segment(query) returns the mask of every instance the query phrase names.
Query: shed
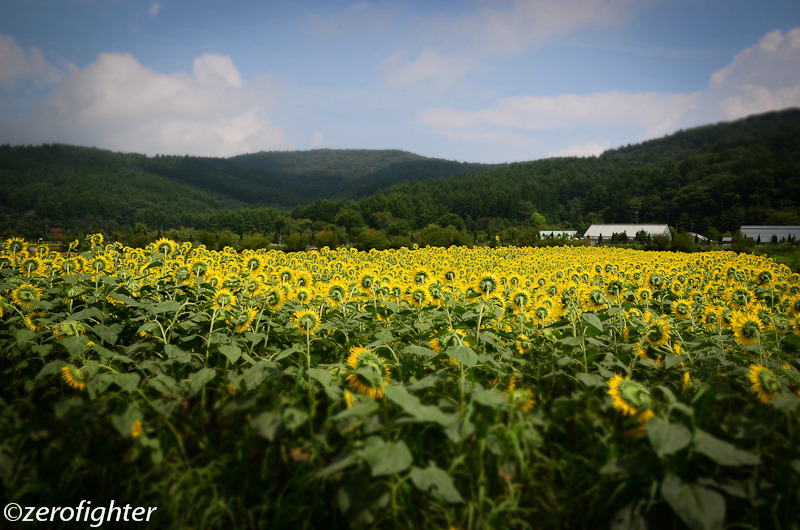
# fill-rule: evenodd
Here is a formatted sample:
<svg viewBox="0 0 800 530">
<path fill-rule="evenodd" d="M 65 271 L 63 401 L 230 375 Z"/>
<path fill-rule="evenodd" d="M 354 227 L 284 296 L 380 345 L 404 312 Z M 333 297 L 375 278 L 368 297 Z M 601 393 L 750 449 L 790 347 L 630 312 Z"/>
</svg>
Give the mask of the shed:
<svg viewBox="0 0 800 530">
<path fill-rule="evenodd" d="M 539 236 L 543 239 L 568 238 L 572 238 L 577 235 L 577 231 L 571 230 L 539 230 Z"/>
<path fill-rule="evenodd" d="M 584 235 L 584 238 L 589 238 L 592 244 L 596 244 L 601 236 L 604 241 L 610 241 L 613 234 L 626 234 L 629 239 L 633 239 L 639 231 L 645 231 L 650 237 L 661 236 L 665 236 L 671 239 L 671 235 L 668 225 L 664 224 L 659 225 L 653 224 L 592 224 Z"/>
<path fill-rule="evenodd" d="M 743 237 L 750 238 L 755 241 L 759 241 L 763 243 L 770 243 L 775 236 L 776 242 L 787 241 L 791 239 L 796 240 L 800 237 L 800 226 L 794 225 L 743 225 L 740 230 Z"/>
</svg>

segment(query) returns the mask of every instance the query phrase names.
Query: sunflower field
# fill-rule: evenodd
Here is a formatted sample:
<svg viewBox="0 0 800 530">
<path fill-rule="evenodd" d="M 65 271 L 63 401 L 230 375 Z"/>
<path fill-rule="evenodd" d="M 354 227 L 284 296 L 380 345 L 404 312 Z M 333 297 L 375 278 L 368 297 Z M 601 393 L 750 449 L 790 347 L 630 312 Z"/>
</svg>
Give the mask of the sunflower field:
<svg viewBox="0 0 800 530">
<path fill-rule="evenodd" d="M 431 248 L 360 252 L 344 249 L 288 254 L 278 251 L 212 251 L 162 238 L 142 250 L 104 242 L 101 234 L 87 235 L 89 251 L 58 253 L 40 245 L 32 255 L 22 238 L 8 239 L 0 254 L 0 489 L 4 500 L 30 506 L 59 506 L 89 500 L 157 506 L 154 522 L 162 527 L 505 528 L 653 527 L 658 528 L 798 528 L 800 498 L 800 361 L 800 276 L 767 258 L 729 252 L 687 254 L 584 247 L 522 248 Z"/>
</svg>

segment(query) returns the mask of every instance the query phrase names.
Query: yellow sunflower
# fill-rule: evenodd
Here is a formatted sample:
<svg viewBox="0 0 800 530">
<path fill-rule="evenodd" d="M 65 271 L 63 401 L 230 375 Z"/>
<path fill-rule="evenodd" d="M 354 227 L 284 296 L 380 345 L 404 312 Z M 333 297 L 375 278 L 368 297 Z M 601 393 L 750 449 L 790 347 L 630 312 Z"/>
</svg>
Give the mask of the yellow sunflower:
<svg viewBox="0 0 800 530">
<path fill-rule="evenodd" d="M 649 408 L 651 401 L 650 394 L 644 386 L 637 382 L 632 380 L 627 376 L 624 378 L 618 374 L 607 381 L 610 388 L 608 392 L 612 398 L 614 407 L 621 411 L 627 415 L 639 415 L 639 420 L 643 423 L 655 415 Z"/>
<path fill-rule="evenodd" d="M 62 378 L 71 388 L 83 391 L 86 387 L 84 370 L 80 370 L 71 365 L 68 365 L 61 368 Z"/>
<path fill-rule="evenodd" d="M 759 401 L 763 403 L 768 403 L 774 399 L 777 393 L 781 389 L 780 383 L 776 375 L 766 367 L 758 364 L 754 364 L 749 366 L 748 373 L 748 378 L 752 384 L 750 388 L 752 391 L 757 393 Z"/>
<path fill-rule="evenodd" d="M 318 312 L 312 309 L 304 309 L 296 312 L 294 315 L 295 325 L 303 334 L 314 335 L 321 325 L 321 318 Z"/>
<path fill-rule="evenodd" d="M 383 388 L 389 384 L 390 380 L 390 370 L 385 364 L 385 360 L 376 355 L 371 349 L 359 346 L 350 348 L 350 355 L 346 362 L 355 373 L 350 374 L 346 379 L 352 389 L 360 394 L 368 396 L 374 399 L 380 398 L 384 396 Z"/>
<path fill-rule="evenodd" d="M 41 298 L 41 291 L 35 286 L 28 284 L 23 284 L 12 291 L 12 301 L 24 309 L 28 309 L 33 307 L 34 303 L 39 301 Z"/>
<path fill-rule="evenodd" d="M 739 345 L 744 346 L 750 345 L 758 343 L 760 335 L 763 330 L 763 325 L 756 311 L 736 311 L 732 318 L 732 325 L 736 341 Z"/>
</svg>

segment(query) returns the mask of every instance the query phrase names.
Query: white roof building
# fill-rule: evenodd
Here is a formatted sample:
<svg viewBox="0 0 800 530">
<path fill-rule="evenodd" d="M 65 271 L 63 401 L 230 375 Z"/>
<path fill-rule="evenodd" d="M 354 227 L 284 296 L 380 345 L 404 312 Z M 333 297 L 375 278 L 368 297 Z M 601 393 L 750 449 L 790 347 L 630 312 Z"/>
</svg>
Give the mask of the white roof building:
<svg viewBox="0 0 800 530">
<path fill-rule="evenodd" d="M 778 241 L 787 241 L 791 236 L 794 240 L 800 238 L 800 226 L 790 225 L 766 225 L 762 226 L 754 225 L 743 226 L 740 229 L 742 236 L 748 238 L 752 238 L 755 242 L 760 238 L 761 242 L 766 243 L 771 242 L 773 235 L 776 236 Z"/>
<path fill-rule="evenodd" d="M 671 239 L 671 235 L 668 225 L 664 224 L 660 225 L 650 224 L 592 224 L 584 235 L 584 238 L 589 238 L 593 244 L 602 236 L 604 241 L 609 241 L 613 234 L 620 234 L 625 233 L 629 239 L 633 239 L 639 231 L 644 231 L 652 237 L 657 236 L 665 236 Z"/>
<path fill-rule="evenodd" d="M 540 230 L 539 234 L 541 238 L 557 238 L 561 237 L 570 238 L 577 236 L 577 231 L 559 230 Z"/>
</svg>

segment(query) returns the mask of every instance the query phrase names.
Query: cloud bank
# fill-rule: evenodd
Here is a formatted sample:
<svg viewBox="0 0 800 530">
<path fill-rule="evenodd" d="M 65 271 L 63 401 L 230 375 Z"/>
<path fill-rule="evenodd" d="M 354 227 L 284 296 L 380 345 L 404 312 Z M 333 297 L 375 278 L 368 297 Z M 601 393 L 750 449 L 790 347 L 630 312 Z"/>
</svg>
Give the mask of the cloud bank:
<svg viewBox="0 0 800 530">
<path fill-rule="evenodd" d="M 600 146 L 609 146 L 608 135 L 618 130 L 626 130 L 628 141 L 638 141 L 659 137 L 687 127 L 741 118 L 752 114 L 800 106 L 800 27 L 783 34 L 778 30 L 768 33 L 755 45 L 738 54 L 729 65 L 713 73 L 705 90 L 688 94 L 611 91 L 588 94 L 563 94 L 551 97 L 531 95 L 498 99 L 485 108 L 470 110 L 448 107 L 431 108 L 419 114 L 419 121 L 436 134 L 457 142 L 503 143 L 512 138 L 521 145 L 526 137 L 532 142 L 537 139 L 545 143 L 545 136 L 560 131 L 578 131 L 587 140 L 583 143 L 550 150 L 550 156 L 572 156 L 597 155 Z"/>
<path fill-rule="evenodd" d="M 212 156 L 228 156 L 262 150 L 275 150 L 287 148 L 282 128 L 272 123 L 265 111 L 275 98 L 268 88 L 257 84 L 247 85 L 229 56 L 206 54 L 195 58 L 191 74 L 181 72 L 165 75 L 147 68 L 128 53 L 103 53 L 90 65 L 64 78 L 47 98 L 36 103 L 30 112 L 18 120 L 0 120 L 0 141 L 16 144 L 65 143 L 96 146 L 109 149 L 154 154 L 161 153 Z M 18 67 L 16 78 L 4 73 L 3 86 L 10 85 L 26 72 Z M 56 79 L 46 68 L 33 71 L 44 79 Z"/>
</svg>

